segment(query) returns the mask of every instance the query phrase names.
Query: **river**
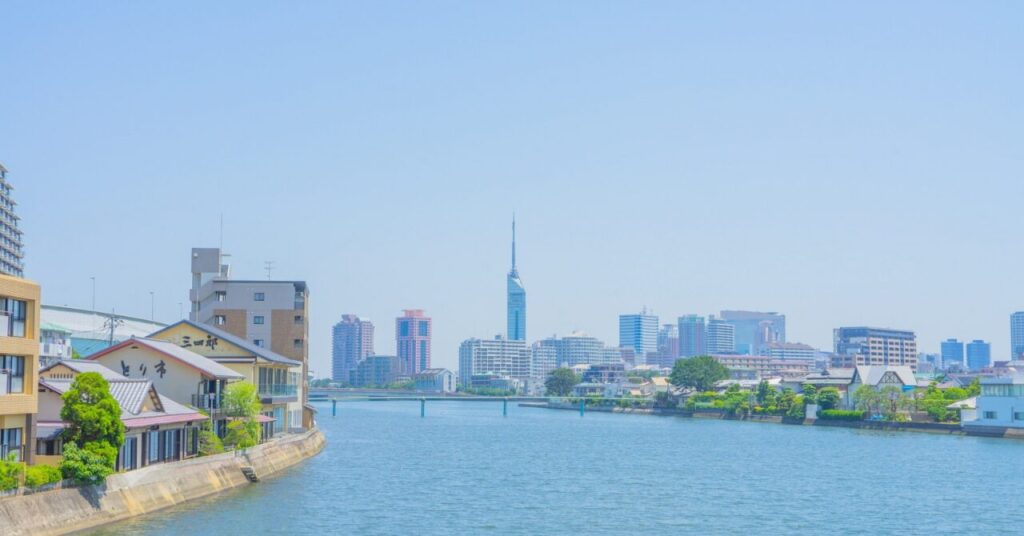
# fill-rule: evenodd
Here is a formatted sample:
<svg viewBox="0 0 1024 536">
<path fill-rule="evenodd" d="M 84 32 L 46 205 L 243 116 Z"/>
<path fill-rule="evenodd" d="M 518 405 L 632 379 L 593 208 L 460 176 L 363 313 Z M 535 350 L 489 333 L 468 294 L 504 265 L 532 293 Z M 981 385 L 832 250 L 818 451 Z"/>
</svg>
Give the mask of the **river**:
<svg viewBox="0 0 1024 536">
<path fill-rule="evenodd" d="M 728 533 L 825 533 L 861 534 L 1008 533 L 1021 531 L 1020 499 L 1024 477 L 1024 442 L 998 439 L 615 414 L 571 412 L 509 406 L 509 415 L 502 418 L 500 402 L 427 402 L 426 418 L 420 418 L 418 402 L 339 402 L 337 417 L 331 417 L 329 404 L 319 403 L 319 423 L 329 442 L 322 454 L 260 484 L 93 531 L 92 535 L 253 535 L 274 534 L 416 535 L 496 534 L 533 535 Z"/>
</svg>

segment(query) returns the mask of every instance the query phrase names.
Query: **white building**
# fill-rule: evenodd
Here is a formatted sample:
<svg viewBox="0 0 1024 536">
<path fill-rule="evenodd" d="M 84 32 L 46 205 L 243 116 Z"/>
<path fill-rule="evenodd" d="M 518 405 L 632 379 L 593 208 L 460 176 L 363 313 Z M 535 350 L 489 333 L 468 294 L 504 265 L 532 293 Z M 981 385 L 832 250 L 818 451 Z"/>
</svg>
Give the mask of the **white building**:
<svg viewBox="0 0 1024 536">
<path fill-rule="evenodd" d="M 965 428 L 971 427 L 1002 428 L 1019 428 L 1024 429 L 1024 373 L 1018 372 L 1018 368 L 1013 375 L 994 377 L 981 377 L 981 395 L 976 398 L 976 420 L 970 422 L 966 421 L 962 423 Z"/>
<path fill-rule="evenodd" d="M 727 321 L 710 316 L 706 328 L 706 352 L 709 354 L 726 354 L 735 352 L 735 326 Z"/>
<path fill-rule="evenodd" d="M 459 383 L 467 387 L 473 385 L 473 376 L 477 375 L 492 374 L 524 381 L 531 377 L 531 352 L 524 340 L 509 340 L 499 335 L 492 339 L 469 339 L 460 344 L 459 359 Z"/>
<path fill-rule="evenodd" d="M 556 353 L 558 367 L 572 367 L 578 364 L 610 364 L 623 362 L 620 348 L 607 348 L 602 341 L 594 337 L 589 336 L 582 332 L 574 332 L 564 337 L 553 337 L 541 340 L 537 344 L 554 348 Z"/>
<path fill-rule="evenodd" d="M 413 376 L 414 386 L 415 390 L 421 392 L 446 393 L 452 393 L 456 391 L 456 378 L 454 373 L 448 369 L 440 368 L 427 369 Z"/>
<path fill-rule="evenodd" d="M 816 358 L 817 350 L 809 345 L 798 343 L 770 343 L 766 345 L 767 355 L 774 359 L 782 359 L 805 360 L 814 361 Z"/>
</svg>

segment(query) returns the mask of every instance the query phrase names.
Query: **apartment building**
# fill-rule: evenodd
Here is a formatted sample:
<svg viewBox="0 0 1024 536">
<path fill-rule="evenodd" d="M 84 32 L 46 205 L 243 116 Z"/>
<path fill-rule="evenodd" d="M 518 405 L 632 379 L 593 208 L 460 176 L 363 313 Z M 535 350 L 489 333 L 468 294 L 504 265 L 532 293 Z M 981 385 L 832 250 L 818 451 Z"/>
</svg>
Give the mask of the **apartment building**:
<svg viewBox="0 0 1024 536">
<path fill-rule="evenodd" d="M 38 408 L 39 311 L 40 288 L 36 283 L 14 276 L 0 275 L 0 457 L 6 459 L 12 452 L 18 460 L 32 462 L 35 440 L 34 421 Z"/>
</svg>

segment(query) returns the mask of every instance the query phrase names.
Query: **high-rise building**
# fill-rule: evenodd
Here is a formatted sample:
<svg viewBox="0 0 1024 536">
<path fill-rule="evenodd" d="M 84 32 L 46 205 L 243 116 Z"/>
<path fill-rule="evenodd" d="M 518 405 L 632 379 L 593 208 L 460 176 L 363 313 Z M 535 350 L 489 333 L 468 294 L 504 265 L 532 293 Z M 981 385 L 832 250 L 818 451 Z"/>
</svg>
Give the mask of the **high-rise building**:
<svg viewBox="0 0 1024 536">
<path fill-rule="evenodd" d="M 658 349 L 655 361 L 647 363 L 663 367 L 672 367 L 675 361 L 679 358 L 680 352 L 678 329 L 677 324 L 664 324 L 659 331 L 658 336 Z"/>
<path fill-rule="evenodd" d="M 18 224 L 19 218 L 15 212 L 16 204 L 11 196 L 13 188 L 7 180 L 7 169 L 0 163 L 0 273 L 22 278 L 24 268 L 23 259 L 23 245 L 22 240 L 23 236 Z"/>
<path fill-rule="evenodd" d="M 550 346 L 545 346 L 538 343 L 534 343 L 531 348 L 531 362 L 530 366 L 531 370 L 530 376 L 535 379 L 539 379 L 542 382 L 552 371 L 558 367 L 557 352 L 555 348 Z"/>
<path fill-rule="evenodd" d="M 972 371 L 977 371 L 989 366 L 991 363 L 991 348 L 990 343 L 982 340 L 974 340 L 966 345 L 967 367 Z"/>
<path fill-rule="evenodd" d="M 942 365 L 942 369 L 959 368 L 964 366 L 964 343 L 954 338 L 950 338 L 942 342 L 940 346 L 940 350 Z"/>
<path fill-rule="evenodd" d="M 679 350 L 680 357 L 690 357 L 707 354 L 705 317 L 696 315 L 685 315 L 678 318 Z"/>
<path fill-rule="evenodd" d="M 503 377 L 525 380 L 531 376 L 531 351 L 526 345 L 525 341 L 517 340 L 509 340 L 497 335 L 494 339 L 469 339 L 461 343 L 459 354 L 459 384 L 465 386 L 473 385 L 472 378 L 475 375 L 491 374 Z"/>
<path fill-rule="evenodd" d="M 13 276 L 0 275 L 0 459 L 4 459 L 13 454 L 16 460 L 31 463 L 35 446 L 35 416 L 38 412 L 39 328 L 40 310 L 39 306 L 40 288 L 36 283 Z"/>
<path fill-rule="evenodd" d="M 1014 312 L 1010 317 L 1011 358 L 1011 360 L 1019 360 L 1024 359 L 1024 312 Z"/>
<path fill-rule="evenodd" d="M 401 375 L 400 370 L 401 366 L 399 362 L 399 358 L 395 356 L 385 356 L 371 355 L 360 361 L 355 368 L 352 369 L 350 379 L 352 385 L 359 386 L 370 386 L 383 387 L 393 382 Z"/>
<path fill-rule="evenodd" d="M 911 331 L 864 327 L 843 327 L 834 329 L 834 348 L 838 358 L 844 363 L 850 366 L 867 365 L 905 365 L 916 371 L 918 358 L 915 333 Z"/>
<path fill-rule="evenodd" d="M 609 348 L 600 340 L 580 332 L 574 332 L 569 335 L 560 338 L 556 336 L 541 340 L 537 344 L 555 349 L 558 367 L 570 367 L 581 364 L 605 364 L 622 362 L 622 354 L 620 348 Z"/>
<path fill-rule="evenodd" d="M 708 319 L 707 327 L 706 348 L 708 354 L 729 354 L 735 352 L 735 329 L 734 325 L 722 319 L 715 318 L 713 315 Z"/>
<path fill-rule="evenodd" d="M 332 380 L 347 383 L 351 381 L 351 372 L 362 359 L 374 354 L 374 326 L 370 321 L 351 314 L 343 314 L 340 322 L 334 325 L 332 332 Z"/>
<path fill-rule="evenodd" d="M 642 312 L 637 314 L 619 315 L 619 347 L 633 349 L 635 365 L 647 364 L 647 358 L 649 354 L 654 354 L 657 350 L 658 328 L 658 316 L 647 314 L 646 309 Z"/>
<path fill-rule="evenodd" d="M 309 291 L 305 281 L 269 280 L 240 280 L 231 278 L 230 266 L 223 261 L 225 256 L 219 248 L 192 248 L 191 256 L 192 287 L 190 293 L 190 321 L 215 326 L 258 347 L 264 347 L 281 356 L 302 362 L 302 388 L 303 398 L 308 392 L 308 313 Z M 306 408 L 303 422 L 312 424 L 313 410 Z"/>
<path fill-rule="evenodd" d="M 415 309 L 411 310 L 403 310 L 403 316 L 396 318 L 396 339 L 397 355 L 402 374 L 411 376 L 431 367 L 431 350 L 432 322 L 430 318 L 425 316 L 422 310 Z"/>
<path fill-rule="evenodd" d="M 742 354 L 757 355 L 763 355 L 766 344 L 778 342 L 786 342 L 786 322 L 785 315 L 775 312 L 762 312 L 731 310 L 723 310 L 720 315 L 722 319 L 734 326 L 735 351 Z"/>
<path fill-rule="evenodd" d="M 516 266 L 516 247 L 515 220 L 513 216 L 512 227 L 512 245 L 511 268 L 507 276 L 507 336 L 508 340 L 526 341 L 526 294 Z"/>
</svg>

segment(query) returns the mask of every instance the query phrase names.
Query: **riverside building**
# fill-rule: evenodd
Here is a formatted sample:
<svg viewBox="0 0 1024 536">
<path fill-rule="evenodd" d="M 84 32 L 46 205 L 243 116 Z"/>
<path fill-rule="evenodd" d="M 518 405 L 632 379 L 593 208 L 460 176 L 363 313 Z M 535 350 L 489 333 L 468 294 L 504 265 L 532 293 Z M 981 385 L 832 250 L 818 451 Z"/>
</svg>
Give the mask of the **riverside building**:
<svg viewBox="0 0 1024 536">
<path fill-rule="evenodd" d="M 492 375 L 514 379 L 520 382 L 530 379 L 531 373 L 531 349 L 527 347 L 525 341 L 519 340 L 508 340 L 499 335 L 492 339 L 481 339 L 473 338 L 463 341 L 460 346 L 459 355 L 459 384 L 465 386 L 472 386 L 474 382 L 473 376 Z"/>
<path fill-rule="evenodd" d="M 40 288 L 36 283 L 11 275 L 0 275 L 0 458 L 5 459 L 12 455 L 19 461 L 33 462 L 32 446 L 35 442 L 35 415 L 38 409 L 39 331 L 39 310 Z"/>
<path fill-rule="evenodd" d="M 918 359 L 916 336 L 912 331 L 865 327 L 842 327 L 834 329 L 834 348 L 833 367 L 850 368 L 867 365 L 907 366 L 916 372 Z"/>
<path fill-rule="evenodd" d="M 343 314 L 340 322 L 334 325 L 332 332 L 332 377 L 334 381 L 347 383 L 351 380 L 350 375 L 360 361 L 374 354 L 374 325 L 370 321 L 351 314 Z"/>
<path fill-rule="evenodd" d="M 431 368 L 431 350 L 432 322 L 431 318 L 425 316 L 423 311 L 418 309 L 403 310 L 403 316 L 396 318 L 396 341 L 397 355 L 402 375 L 411 376 Z"/>
<path fill-rule="evenodd" d="M 586 365 L 618 363 L 623 361 L 621 348 L 607 348 L 603 342 L 582 332 L 574 332 L 569 335 L 560 338 L 556 336 L 538 341 L 538 344 L 555 349 L 558 367 L 571 367 L 582 364 Z"/>
</svg>

